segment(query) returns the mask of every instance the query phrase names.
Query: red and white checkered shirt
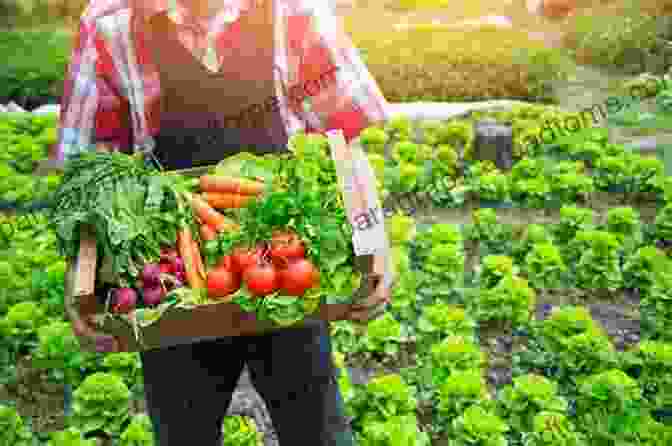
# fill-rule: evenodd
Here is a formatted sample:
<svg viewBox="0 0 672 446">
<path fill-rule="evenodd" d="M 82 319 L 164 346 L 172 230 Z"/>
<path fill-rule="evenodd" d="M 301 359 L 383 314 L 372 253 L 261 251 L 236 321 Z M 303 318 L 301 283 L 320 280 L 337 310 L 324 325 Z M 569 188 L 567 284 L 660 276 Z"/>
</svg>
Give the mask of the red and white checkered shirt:
<svg viewBox="0 0 672 446">
<path fill-rule="evenodd" d="M 189 50 L 196 53 L 196 47 L 189 40 L 189 27 L 198 26 L 194 19 L 174 0 L 92 0 L 82 16 L 65 82 L 61 108 L 59 141 L 53 156 L 62 161 L 101 142 L 117 150 L 124 148 L 145 151 L 154 148 L 153 136 L 158 133 L 160 84 L 157 70 L 146 47 L 141 25 L 157 13 L 166 12 L 179 27 L 185 29 L 180 38 Z M 387 104 L 381 92 L 326 0 L 268 0 L 276 2 L 274 10 L 275 60 L 275 87 L 280 104 L 280 111 L 289 135 L 302 131 L 321 131 L 341 128 L 349 140 L 365 127 L 388 118 Z M 207 42 L 203 64 L 213 71 L 227 60 L 216 55 L 237 39 L 239 17 L 242 12 L 254 7 L 253 0 L 221 0 L 222 8 L 207 25 L 202 25 Z M 310 97 L 288 98 L 291 87 L 316 78 L 315 66 L 337 66 L 335 81 Z"/>
</svg>

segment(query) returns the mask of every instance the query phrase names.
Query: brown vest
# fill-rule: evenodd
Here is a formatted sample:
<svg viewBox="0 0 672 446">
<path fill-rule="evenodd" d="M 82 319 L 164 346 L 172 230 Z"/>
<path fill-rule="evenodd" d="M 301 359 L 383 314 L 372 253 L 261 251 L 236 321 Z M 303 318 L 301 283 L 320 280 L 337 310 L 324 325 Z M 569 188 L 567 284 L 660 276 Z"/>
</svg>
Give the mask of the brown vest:
<svg viewBox="0 0 672 446">
<path fill-rule="evenodd" d="M 228 156 L 244 151 L 262 154 L 286 150 L 288 137 L 280 114 L 273 81 L 274 73 L 272 11 L 267 10 L 276 2 L 266 1 L 267 7 L 256 8 L 240 19 L 241 37 L 234 47 L 226 48 L 221 69 L 215 74 L 201 64 L 178 39 L 176 26 L 165 13 L 157 15 L 149 22 L 148 45 L 154 55 L 159 74 L 161 95 L 159 134 L 154 136 L 156 143 L 155 154 L 164 169 L 171 170 L 213 164 Z"/>
</svg>

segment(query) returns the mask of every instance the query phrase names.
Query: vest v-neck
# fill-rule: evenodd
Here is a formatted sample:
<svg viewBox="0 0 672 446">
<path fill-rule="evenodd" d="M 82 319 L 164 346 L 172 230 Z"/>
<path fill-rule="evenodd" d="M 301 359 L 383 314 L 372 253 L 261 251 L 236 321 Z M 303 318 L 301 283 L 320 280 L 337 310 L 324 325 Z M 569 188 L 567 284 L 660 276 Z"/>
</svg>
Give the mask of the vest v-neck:
<svg viewBox="0 0 672 446">
<path fill-rule="evenodd" d="M 221 75 L 222 65 L 218 59 L 216 63 L 217 67 L 216 70 L 212 70 L 188 48 L 185 45 L 180 39 L 178 35 L 179 29 L 178 25 L 173 22 L 166 14 L 163 14 L 161 19 L 167 22 L 169 31 L 168 34 L 168 38 L 179 44 L 178 47 L 182 49 L 196 64 L 203 71 L 208 75 L 213 76 Z M 205 56 L 209 52 L 214 52 L 214 57 L 218 58 L 216 46 L 212 42 L 208 42 L 205 51 Z M 208 35 L 205 39 L 209 39 Z"/>
</svg>

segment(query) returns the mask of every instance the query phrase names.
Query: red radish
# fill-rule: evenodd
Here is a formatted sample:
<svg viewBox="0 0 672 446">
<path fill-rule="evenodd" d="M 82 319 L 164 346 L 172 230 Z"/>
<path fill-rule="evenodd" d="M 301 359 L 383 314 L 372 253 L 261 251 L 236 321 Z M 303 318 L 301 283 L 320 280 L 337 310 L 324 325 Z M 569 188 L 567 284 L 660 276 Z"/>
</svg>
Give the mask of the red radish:
<svg viewBox="0 0 672 446">
<path fill-rule="evenodd" d="M 162 262 L 160 264 L 159 262 L 159 267 L 162 274 L 169 274 L 173 273 L 173 267 L 170 263 Z"/>
<path fill-rule="evenodd" d="M 124 313 L 128 313 L 136 308 L 137 300 L 137 293 L 131 288 L 120 288 L 115 290 L 112 311 L 118 314 Z"/>
<path fill-rule="evenodd" d="M 183 283 L 186 282 L 186 273 L 183 271 L 182 271 L 175 273 L 175 275 L 176 279 Z"/>
<path fill-rule="evenodd" d="M 279 277 L 280 287 L 285 294 L 292 296 L 303 296 L 306 291 L 318 285 L 319 281 L 319 271 L 312 263 L 305 259 L 296 259 L 289 262 L 286 267 L 279 271 Z"/>
<path fill-rule="evenodd" d="M 246 269 L 243 274 L 243 279 L 251 293 L 256 296 L 265 296 L 278 290 L 278 276 L 275 268 L 270 263 L 262 261 L 259 261 L 258 263 Z"/>
<path fill-rule="evenodd" d="M 273 235 L 271 241 L 271 248 L 270 253 L 272 257 L 276 259 L 280 258 L 289 259 L 300 258 L 305 255 L 305 248 L 303 244 L 296 234 L 290 232 L 276 231 Z"/>
<path fill-rule="evenodd" d="M 159 265 L 151 263 L 144 265 L 141 276 L 144 286 L 154 286 L 160 283 L 160 279 L 161 269 Z"/>
<path fill-rule="evenodd" d="M 207 279 L 208 296 L 212 298 L 223 298 L 232 294 L 239 290 L 241 283 L 240 275 L 230 270 L 222 268 L 217 268 L 209 272 Z"/>
<path fill-rule="evenodd" d="M 155 306 L 162 302 L 163 298 L 165 297 L 166 293 L 162 286 L 160 284 L 159 286 L 147 288 L 144 288 L 143 293 L 143 299 L 144 303 L 150 306 Z"/>
<path fill-rule="evenodd" d="M 231 254 L 233 262 L 232 262 L 234 270 L 237 272 L 242 273 L 249 267 L 256 264 L 261 258 L 263 251 L 262 247 L 259 246 L 253 249 L 246 249 L 242 247 L 238 247 L 234 249 L 232 254 Z"/>
</svg>

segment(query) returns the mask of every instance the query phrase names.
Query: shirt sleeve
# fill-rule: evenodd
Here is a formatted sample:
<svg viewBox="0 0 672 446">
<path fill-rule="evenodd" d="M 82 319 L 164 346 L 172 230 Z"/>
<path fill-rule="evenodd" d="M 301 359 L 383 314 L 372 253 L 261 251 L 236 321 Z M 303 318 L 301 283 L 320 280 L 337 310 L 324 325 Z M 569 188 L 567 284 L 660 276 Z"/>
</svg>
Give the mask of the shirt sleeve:
<svg viewBox="0 0 672 446">
<path fill-rule="evenodd" d="M 298 82 L 290 88 L 290 103 L 298 103 L 297 99 L 308 102 L 307 109 L 305 105 L 299 108 L 298 114 L 306 121 L 306 129 L 310 131 L 323 131 L 342 128 L 347 141 L 356 137 L 364 128 L 389 118 L 389 108 L 376 82 L 363 62 L 358 51 L 345 31 L 339 19 L 325 3 L 318 2 L 295 9 L 290 14 L 287 27 L 288 39 L 287 47 L 290 72 L 296 71 L 294 77 Z M 298 69 L 292 68 L 295 63 Z"/>
<path fill-rule="evenodd" d="M 59 137 L 54 156 L 56 161 L 61 163 L 84 151 L 95 150 L 95 146 L 101 143 L 116 150 L 130 146 L 131 141 L 131 131 L 128 123 L 130 114 L 127 101 L 117 92 L 113 85 L 114 65 L 101 35 L 96 29 L 95 24 L 81 21 L 65 80 L 61 109 Z"/>
</svg>

